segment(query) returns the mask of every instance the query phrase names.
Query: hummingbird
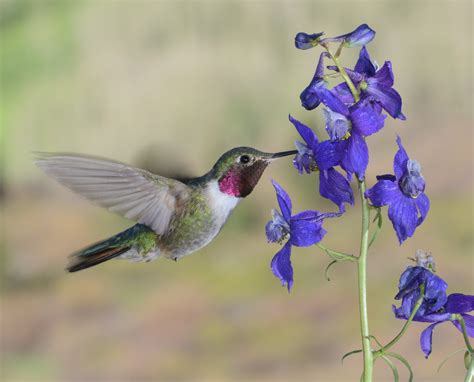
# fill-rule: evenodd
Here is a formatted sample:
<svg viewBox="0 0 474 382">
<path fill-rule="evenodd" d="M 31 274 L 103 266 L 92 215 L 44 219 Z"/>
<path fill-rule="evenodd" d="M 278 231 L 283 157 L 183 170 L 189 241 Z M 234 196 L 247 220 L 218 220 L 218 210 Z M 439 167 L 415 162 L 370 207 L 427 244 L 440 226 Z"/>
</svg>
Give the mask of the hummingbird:
<svg viewBox="0 0 474 382">
<path fill-rule="evenodd" d="M 253 191 L 267 166 L 275 159 L 295 154 L 296 150 L 273 153 L 265 153 L 249 147 L 238 147 L 225 152 L 205 175 L 181 181 L 157 175 L 145 170 L 116 161 L 88 155 L 63 153 L 36 153 L 35 164 L 52 178 L 95 204 L 136 222 L 137 224 L 111 237 L 91 245 L 70 255 L 70 261 L 65 270 L 75 272 L 103 263 L 111 259 L 127 259 L 133 262 L 148 262 L 161 257 L 176 260 L 195 252 L 210 243 L 220 232 L 234 208 Z"/>
</svg>

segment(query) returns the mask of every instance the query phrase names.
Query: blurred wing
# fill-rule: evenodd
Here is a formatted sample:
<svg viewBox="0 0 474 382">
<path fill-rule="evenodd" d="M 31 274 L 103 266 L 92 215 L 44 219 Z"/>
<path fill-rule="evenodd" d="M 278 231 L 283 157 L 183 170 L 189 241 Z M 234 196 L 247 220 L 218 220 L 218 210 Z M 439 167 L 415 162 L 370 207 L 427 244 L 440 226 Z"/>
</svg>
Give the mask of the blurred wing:
<svg viewBox="0 0 474 382">
<path fill-rule="evenodd" d="M 60 183 L 91 201 L 125 217 L 148 226 L 160 235 L 165 233 L 168 229 L 170 221 L 176 209 L 187 197 L 189 193 L 188 187 L 181 182 L 156 175 L 144 170 L 132 167 L 122 163 L 90 156 L 71 154 L 37 153 L 36 163 L 46 174 L 54 178 Z"/>
</svg>

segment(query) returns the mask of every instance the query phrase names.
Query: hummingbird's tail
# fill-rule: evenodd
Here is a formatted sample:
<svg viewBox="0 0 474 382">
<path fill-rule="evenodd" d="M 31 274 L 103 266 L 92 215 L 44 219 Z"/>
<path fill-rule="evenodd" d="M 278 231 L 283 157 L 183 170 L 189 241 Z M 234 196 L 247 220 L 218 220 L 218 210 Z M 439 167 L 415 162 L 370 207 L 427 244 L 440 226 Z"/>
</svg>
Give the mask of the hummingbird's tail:
<svg viewBox="0 0 474 382">
<path fill-rule="evenodd" d="M 94 244 L 71 254 L 69 263 L 65 269 L 70 272 L 76 272 L 99 264 L 124 254 L 129 251 L 133 252 L 137 257 L 139 252 L 145 248 L 144 243 L 147 243 L 146 239 L 153 241 L 156 234 L 146 226 L 138 224 L 130 228 L 109 238 Z"/>
<path fill-rule="evenodd" d="M 84 249 L 71 254 L 70 257 L 70 261 L 66 268 L 67 271 L 72 272 L 76 272 L 99 264 L 114 258 L 130 250 L 131 246 L 112 246 L 111 244 L 113 237 L 92 245 Z"/>
</svg>

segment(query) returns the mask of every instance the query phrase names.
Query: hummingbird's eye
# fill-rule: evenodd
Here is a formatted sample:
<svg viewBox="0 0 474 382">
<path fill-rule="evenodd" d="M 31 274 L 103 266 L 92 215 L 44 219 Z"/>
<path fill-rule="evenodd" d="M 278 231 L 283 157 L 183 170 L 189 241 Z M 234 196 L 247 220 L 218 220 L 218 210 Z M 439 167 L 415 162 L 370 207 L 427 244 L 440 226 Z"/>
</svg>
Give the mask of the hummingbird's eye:
<svg viewBox="0 0 474 382">
<path fill-rule="evenodd" d="M 247 155 L 242 155 L 239 159 L 240 163 L 246 164 L 250 162 L 250 157 Z"/>
</svg>

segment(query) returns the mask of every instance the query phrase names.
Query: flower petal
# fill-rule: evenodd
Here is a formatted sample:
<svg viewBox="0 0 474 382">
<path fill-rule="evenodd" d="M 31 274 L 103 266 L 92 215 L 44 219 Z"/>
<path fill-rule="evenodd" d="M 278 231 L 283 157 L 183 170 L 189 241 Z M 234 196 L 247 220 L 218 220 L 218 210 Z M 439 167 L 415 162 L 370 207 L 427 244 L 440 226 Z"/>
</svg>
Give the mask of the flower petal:
<svg viewBox="0 0 474 382">
<path fill-rule="evenodd" d="M 319 175 L 320 183 L 319 189 L 321 196 L 322 196 L 332 201 L 339 207 L 340 211 L 344 211 L 344 203 L 354 204 L 354 199 L 353 192 L 351 188 L 350 184 L 347 179 L 333 168 L 327 169 L 329 170 L 320 171 L 320 177 Z"/>
<path fill-rule="evenodd" d="M 474 338 L 474 317 L 467 314 L 462 314 L 462 315 L 466 328 L 467 335 Z M 462 328 L 459 322 L 460 321 L 454 320 L 453 323 L 460 332 L 462 332 Z"/>
<path fill-rule="evenodd" d="M 317 88 L 318 95 L 322 103 L 328 107 L 332 110 L 338 113 L 345 115 L 349 115 L 349 110 L 347 106 L 331 91 L 326 88 L 327 87 Z"/>
<path fill-rule="evenodd" d="M 421 225 L 425 219 L 428 212 L 430 208 L 430 202 L 428 197 L 423 193 L 422 193 L 415 199 L 417 208 L 420 215 L 418 218 L 417 222 L 417 226 Z"/>
<path fill-rule="evenodd" d="M 313 130 L 306 125 L 292 117 L 290 114 L 288 117 L 290 122 L 292 123 L 308 147 L 311 148 L 315 145 L 314 144 L 318 142 L 318 140 L 317 136 Z"/>
<path fill-rule="evenodd" d="M 328 89 L 323 77 L 324 75 L 324 58 L 328 56 L 328 52 L 322 52 L 319 58 L 315 73 L 309 85 L 304 89 L 300 95 L 300 99 L 303 107 L 308 110 L 312 110 L 318 106 L 321 102 L 321 96 L 324 91 Z"/>
<path fill-rule="evenodd" d="M 402 119 L 402 120 L 406 119 L 402 112 L 402 101 L 401 97 L 397 91 L 391 87 L 385 85 L 381 83 L 378 83 L 371 78 L 367 79 L 368 86 L 365 91 L 369 94 L 375 97 L 381 104 L 386 111 L 394 118 Z"/>
<path fill-rule="evenodd" d="M 449 295 L 447 300 L 446 307 L 446 311 L 450 313 L 465 313 L 470 312 L 474 310 L 474 295 L 467 295 L 459 293 L 454 293 Z"/>
<path fill-rule="evenodd" d="M 328 140 L 319 143 L 315 145 L 313 149 L 314 153 L 314 157 L 317 167 L 321 170 L 326 170 L 332 167 L 339 165 L 341 161 L 347 146 L 347 141 L 338 141 L 333 142 Z"/>
<path fill-rule="evenodd" d="M 413 235 L 417 226 L 418 214 L 414 200 L 403 195 L 389 205 L 388 212 L 389 219 L 391 220 L 399 241 L 401 245 L 408 237 L 414 236 Z"/>
<path fill-rule="evenodd" d="M 326 234 L 326 230 L 322 227 L 323 221 L 320 219 L 315 220 L 305 219 L 302 218 L 302 213 L 293 217 L 290 223 L 291 236 L 290 241 L 292 245 L 300 247 L 305 247 L 313 245 L 321 241 L 325 234 Z"/>
<path fill-rule="evenodd" d="M 344 103 L 346 104 L 350 104 L 354 103 L 354 99 L 352 94 L 347 84 L 347 83 L 344 82 L 339 84 L 332 89 L 333 93 Z"/>
<path fill-rule="evenodd" d="M 392 69 L 392 65 L 390 61 L 386 61 L 382 67 L 376 73 L 373 77 L 373 78 L 377 80 L 377 82 L 389 87 L 392 87 L 394 83 L 394 77 Z"/>
<path fill-rule="evenodd" d="M 365 196 L 369 198 L 372 204 L 376 207 L 381 207 L 392 203 L 399 199 L 402 195 L 397 183 L 391 180 L 387 180 L 383 179 L 378 181 L 373 187 L 366 191 Z"/>
<path fill-rule="evenodd" d="M 280 209 L 285 220 L 288 222 L 290 221 L 292 208 L 292 203 L 290 198 L 286 191 L 279 185 L 276 181 L 272 180 L 272 183 L 275 189 L 278 202 Z"/>
<path fill-rule="evenodd" d="M 402 144 L 401 139 L 398 135 L 396 141 L 398 145 L 399 149 L 396 154 L 394 158 L 394 173 L 397 179 L 401 179 L 407 171 L 407 163 L 409 159 L 408 155 Z"/>
<path fill-rule="evenodd" d="M 318 45 L 320 39 L 324 32 L 309 34 L 303 32 L 299 32 L 295 37 L 295 46 L 296 48 L 304 50 L 312 48 Z"/>
<path fill-rule="evenodd" d="M 349 173 L 355 173 L 360 181 L 361 180 L 364 179 L 366 169 L 368 165 L 369 157 L 368 146 L 364 139 L 361 135 L 354 131 L 353 130 L 351 137 L 347 140 L 348 142 L 345 154 L 342 159 L 341 166 L 343 169 Z"/>
<path fill-rule="evenodd" d="M 431 353 L 432 349 L 432 336 L 434 328 L 438 325 L 444 321 L 440 321 L 442 322 L 437 322 L 428 326 L 427 328 L 422 331 L 420 338 L 420 342 L 421 348 L 424 354 L 425 354 L 425 358 L 428 358 Z"/>
<path fill-rule="evenodd" d="M 373 134 L 383 128 L 386 116 L 382 114 L 377 112 L 373 107 L 360 105 L 358 102 L 351 111 L 352 128 L 359 133 L 364 136 L 368 136 Z"/>
<path fill-rule="evenodd" d="M 322 78 L 310 83 L 303 91 L 300 95 L 301 105 L 307 110 L 312 110 L 319 106 L 321 102 L 321 100 L 317 90 L 320 87 L 324 87 L 326 86 Z"/>
<path fill-rule="evenodd" d="M 430 272 L 431 274 L 427 281 L 425 291 L 424 300 L 424 304 L 426 301 L 426 314 L 430 314 L 438 312 L 445 304 L 447 300 L 446 290 L 448 286 L 446 282 L 442 279 L 434 274 Z"/>
<path fill-rule="evenodd" d="M 360 50 L 360 51 L 358 60 L 355 66 L 354 70 L 360 73 L 364 74 L 368 77 L 374 76 L 376 72 L 376 68 L 374 64 L 372 62 L 369 54 L 365 46 Z"/>
<path fill-rule="evenodd" d="M 355 30 L 349 33 L 342 35 L 330 38 L 323 39 L 322 42 L 328 43 L 331 42 L 344 42 L 344 46 L 349 47 L 354 47 L 363 46 L 367 44 L 372 41 L 375 36 L 375 31 L 370 28 L 367 24 L 363 24 L 358 26 Z"/>
<path fill-rule="evenodd" d="M 396 301 L 402 298 L 415 290 L 420 288 L 421 284 L 425 283 L 428 277 L 429 277 L 430 271 L 422 267 L 418 266 L 410 266 L 401 274 L 398 287 L 399 291 L 395 297 Z"/>
<path fill-rule="evenodd" d="M 290 257 L 291 255 L 291 245 L 288 241 L 277 254 L 273 258 L 271 262 L 271 267 L 273 274 L 281 280 L 283 286 L 287 285 L 288 291 L 290 291 L 293 284 L 293 270 Z"/>
</svg>

